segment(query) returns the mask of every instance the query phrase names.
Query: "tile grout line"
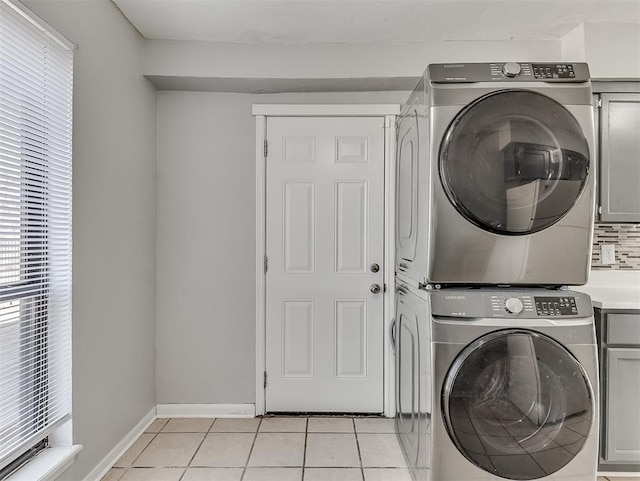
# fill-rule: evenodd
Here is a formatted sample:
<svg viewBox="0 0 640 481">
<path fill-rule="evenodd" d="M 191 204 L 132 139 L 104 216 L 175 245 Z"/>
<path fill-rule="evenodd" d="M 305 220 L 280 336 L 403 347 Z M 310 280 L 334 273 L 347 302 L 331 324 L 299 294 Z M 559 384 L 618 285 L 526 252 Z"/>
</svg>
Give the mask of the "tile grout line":
<svg viewBox="0 0 640 481">
<path fill-rule="evenodd" d="M 307 416 L 305 426 L 305 435 L 303 451 L 302 472 L 301 481 L 304 481 L 305 475 L 306 463 L 306 459 L 307 443 L 309 431 L 308 432 L 309 426 L 309 419 Z"/>
<path fill-rule="evenodd" d="M 364 473 L 364 469 L 361 452 L 359 442 L 358 433 L 356 427 L 355 418 L 352 418 L 352 420 L 354 431 L 354 435 L 356 440 L 356 444 L 360 466 L 361 477 L 363 481 L 364 481 L 365 477 Z"/>
<path fill-rule="evenodd" d="M 205 440 L 217 418 L 213 418 L 213 421 L 211 425 L 206 432 L 203 433 L 203 438 L 198 446 L 194 452 L 191 458 L 184 469 L 184 471 L 180 477 L 178 481 L 181 481 L 186 474 L 188 469 L 193 461 L 196 455 L 202 446 Z"/>
<path fill-rule="evenodd" d="M 255 444 L 257 440 L 257 436 L 260 430 L 261 425 L 264 419 L 264 417 L 260 417 L 258 425 L 257 425 L 254 437 L 245 465 L 241 474 L 240 481 L 243 481 L 247 470 L 248 468 L 248 464 L 251 458 Z"/>
<path fill-rule="evenodd" d="M 152 434 L 153 436 L 149 442 L 131 462 L 128 466 L 126 466 L 123 474 L 120 479 L 125 477 L 129 471 L 133 469 L 135 461 L 146 451 L 151 444 L 156 438 L 160 432 L 168 423 L 169 419 L 167 421 L 156 433 L 148 433 L 144 432 L 136 439 L 132 445 L 136 442 L 145 434 Z M 114 467 L 110 468 L 111 469 Z"/>
<path fill-rule="evenodd" d="M 152 436 L 149 442 L 131 462 L 128 466 L 124 467 L 124 472 L 120 478 L 120 479 L 124 478 L 127 474 L 135 468 L 134 464 L 144 452 L 148 449 L 151 444 L 158 436 L 167 425 L 172 418 L 166 418 L 166 422 L 154 433 L 145 431 L 134 441 L 134 445 L 144 434 L 151 434 Z M 149 467 L 152 468 L 158 468 L 156 467 Z M 144 466 L 139 468 L 145 468 Z"/>
</svg>

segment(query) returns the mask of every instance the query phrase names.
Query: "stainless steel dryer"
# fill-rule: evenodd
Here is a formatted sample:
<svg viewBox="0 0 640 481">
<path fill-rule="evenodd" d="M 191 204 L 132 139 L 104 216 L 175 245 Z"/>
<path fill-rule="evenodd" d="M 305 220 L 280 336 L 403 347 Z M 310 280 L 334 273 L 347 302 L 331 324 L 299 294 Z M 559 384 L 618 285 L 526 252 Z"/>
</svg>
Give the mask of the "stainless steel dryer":
<svg viewBox="0 0 640 481">
<path fill-rule="evenodd" d="M 405 106 L 398 122 L 397 157 L 396 271 L 399 277 L 416 284 L 546 285 L 583 285 L 588 279 L 594 211 L 594 127 L 591 86 L 587 64 L 581 63 L 500 63 L 472 64 L 431 64 Z"/>
<path fill-rule="evenodd" d="M 445 289 L 430 291 L 423 300 L 400 282 L 397 286 L 398 301 L 396 346 L 399 368 L 398 434 L 414 479 L 421 481 L 496 481 L 500 480 L 595 481 L 598 437 L 598 387 L 596 345 L 591 302 L 587 295 L 566 290 L 532 289 Z M 428 321 L 423 323 L 419 313 L 427 310 Z"/>
</svg>

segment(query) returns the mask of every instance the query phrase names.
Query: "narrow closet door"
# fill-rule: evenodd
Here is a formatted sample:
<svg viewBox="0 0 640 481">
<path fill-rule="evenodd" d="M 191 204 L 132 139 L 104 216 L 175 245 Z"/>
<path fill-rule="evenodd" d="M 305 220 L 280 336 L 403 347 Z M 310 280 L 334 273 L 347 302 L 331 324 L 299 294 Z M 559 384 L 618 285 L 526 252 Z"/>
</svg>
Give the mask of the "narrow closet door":
<svg viewBox="0 0 640 481">
<path fill-rule="evenodd" d="M 267 412 L 383 412 L 383 287 L 384 118 L 294 118 L 280 117 L 267 119 L 268 154 L 266 160 L 266 251 L 268 262 L 266 277 L 266 380 L 265 397 Z"/>
</svg>

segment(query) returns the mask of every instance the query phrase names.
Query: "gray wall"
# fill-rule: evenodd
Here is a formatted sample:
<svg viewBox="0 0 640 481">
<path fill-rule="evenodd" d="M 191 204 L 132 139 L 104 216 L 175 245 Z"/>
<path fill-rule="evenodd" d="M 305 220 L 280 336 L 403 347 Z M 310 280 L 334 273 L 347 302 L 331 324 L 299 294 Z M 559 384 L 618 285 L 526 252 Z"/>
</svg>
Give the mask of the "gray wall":
<svg viewBox="0 0 640 481">
<path fill-rule="evenodd" d="M 584 25 L 584 43 L 585 59 L 589 65 L 592 78 L 640 78 L 640 25 L 636 23 L 625 23 L 600 22 L 598 23 L 588 23 Z"/>
<path fill-rule="evenodd" d="M 155 248 L 156 226 L 156 90 L 141 74 L 142 39 L 110 1 L 45 1 L 27 0 L 26 5 L 77 45 L 74 63 L 73 214 L 73 403 L 74 442 L 85 445 L 75 464 L 65 475 L 65 479 L 76 481 L 83 479 L 155 405 Z"/>
<path fill-rule="evenodd" d="M 160 91 L 158 95 L 158 175 L 157 403 L 218 404 L 255 403 L 255 119 L 250 112 L 253 103 L 400 103 L 407 98 L 408 92 L 258 95 Z"/>
<path fill-rule="evenodd" d="M 158 188 L 157 375 L 157 403 L 253 403 L 254 328 L 252 322 L 254 314 L 254 274 L 255 224 L 253 186 L 255 182 L 253 162 L 254 142 L 250 95 L 158 92 Z"/>
</svg>

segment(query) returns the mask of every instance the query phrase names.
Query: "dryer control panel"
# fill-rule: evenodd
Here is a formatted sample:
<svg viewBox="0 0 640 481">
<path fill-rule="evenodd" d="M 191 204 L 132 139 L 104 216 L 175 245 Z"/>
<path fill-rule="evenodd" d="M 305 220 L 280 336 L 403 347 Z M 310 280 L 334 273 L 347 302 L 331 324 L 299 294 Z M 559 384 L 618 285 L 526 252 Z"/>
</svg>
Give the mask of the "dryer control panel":
<svg viewBox="0 0 640 481">
<path fill-rule="evenodd" d="M 522 319 L 551 318 L 555 319 L 566 318 L 591 317 L 593 312 L 590 297 L 582 293 L 564 290 L 548 290 L 537 288 L 528 290 L 508 288 L 488 288 L 484 289 L 470 288 L 466 289 L 454 288 L 445 288 L 430 292 L 431 307 L 433 316 L 465 318 L 507 318 Z"/>
<path fill-rule="evenodd" d="M 573 64 L 530 64 L 533 70 L 533 74 L 536 79 L 575 79 L 576 76 Z"/>
<path fill-rule="evenodd" d="M 590 78 L 589 70 L 586 63 L 539 63 L 517 62 L 497 62 L 495 63 L 466 63 L 430 64 L 427 69 L 430 82 L 437 83 L 460 83 L 501 81 L 514 82 L 587 82 Z"/>
</svg>

